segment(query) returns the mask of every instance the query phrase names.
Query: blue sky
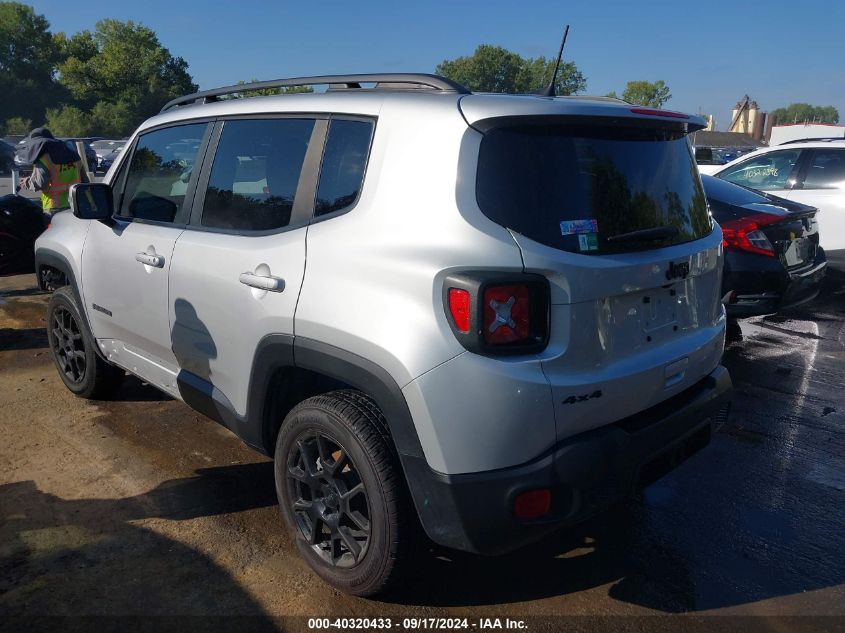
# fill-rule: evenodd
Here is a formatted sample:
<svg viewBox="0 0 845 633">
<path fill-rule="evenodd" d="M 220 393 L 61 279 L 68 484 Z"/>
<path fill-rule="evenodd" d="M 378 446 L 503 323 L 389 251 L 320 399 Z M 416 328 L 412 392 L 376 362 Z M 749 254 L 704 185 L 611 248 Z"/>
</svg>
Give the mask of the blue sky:
<svg viewBox="0 0 845 633">
<path fill-rule="evenodd" d="M 665 80 L 674 95 L 665 108 L 715 114 L 718 129 L 726 129 L 732 106 L 747 92 L 766 111 L 798 101 L 836 106 L 845 123 L 845 1 L 839 0 L 696 1 L 690 2 L 657 0 L 570 2 L 540 0 L 465 2 L 291 2 L 258 0 L 234 3 L 169 0 L 78 2 L 46 0 L 34 4 L 35 10 L 47 16 L 53 31 L 73 32 L 93 28 L 102 17 L 139 21 L 155 30 L 164 46 L 188 62 L 190 71 L 202 89 L 249 79 L 354 72 L 431 72 L 441 60 L 469 54 L 481 43 L 499 44 L 524 56 L 555 55 L 564 23 L 572 24 L 564 56 L 575 62 L 587 78 L 587 94 L 620 93 L 629 79 Z"/>
</svg>

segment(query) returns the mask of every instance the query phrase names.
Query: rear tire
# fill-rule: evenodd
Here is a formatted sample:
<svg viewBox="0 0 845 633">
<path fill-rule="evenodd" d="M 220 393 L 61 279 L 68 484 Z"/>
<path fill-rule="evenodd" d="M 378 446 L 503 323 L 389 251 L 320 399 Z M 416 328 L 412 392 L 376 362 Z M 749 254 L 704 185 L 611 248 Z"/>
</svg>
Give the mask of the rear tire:
<svg viewBox="0 0 845 633">
<path fill-rule="evenodd" d="M 351 390 L 341 390 L 309 398 L 297 405 L 286 417 L 276 442 L 275 457 L 275 477 L 277 493 L 284 519 L 307 563 L 327 583 L 349 594 L 367 597 L 382 592 L 400 582 L 411 551 L 411 509 L 402 471 L 382 414 L 374 402 L 362 393 Z"/>
<path fill-rule="evenodd" d="M 103 399 L 112 396 L 119 386 L 125 374 L 123 370 L 108 363 L 100 357 L 96 350 L 96 343 L 82 319 L 74 294 L 69 286 L 64 286 L 54 292 L 48 305 L 47 334 L 51 353 L 60 377 L 68 389 L 76 395 L 88 399 Z"/>
</svg>

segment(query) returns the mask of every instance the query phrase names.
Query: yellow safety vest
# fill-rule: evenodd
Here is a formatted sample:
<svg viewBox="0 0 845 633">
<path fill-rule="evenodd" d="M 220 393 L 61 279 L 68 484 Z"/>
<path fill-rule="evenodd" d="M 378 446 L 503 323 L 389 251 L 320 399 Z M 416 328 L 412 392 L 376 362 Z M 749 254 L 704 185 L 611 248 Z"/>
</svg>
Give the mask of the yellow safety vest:
<svg viewBox="0 0 845 633">
<path fill-rule="evenodd" d="M 48 170 L 49 178 L 47 185 L 42 189 L 41 196 L 42 207 L 45 212 L 57 209 L 69 208 L 69 190 L 72 184 L 81 183 L 81 172 L 82 168 L 81 161 L 65 164 L 55 164 L 50 159 L 49 154 L 45 152 L 36 161 Z"/>
</svg>

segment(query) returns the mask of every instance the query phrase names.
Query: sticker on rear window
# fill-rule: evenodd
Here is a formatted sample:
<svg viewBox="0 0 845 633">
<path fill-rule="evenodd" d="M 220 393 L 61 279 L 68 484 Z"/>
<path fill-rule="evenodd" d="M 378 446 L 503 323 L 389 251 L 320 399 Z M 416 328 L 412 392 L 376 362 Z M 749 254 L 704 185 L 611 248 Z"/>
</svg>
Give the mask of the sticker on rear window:
<svg viewBox="0 0 845 633">
<path fill-rule="evenodd" d="M 560 224 L 561 235 L 568 235 L 590 233 L 598 233 L 597 219 L 589 218 L 585 219 L 561 221 Z"/>
<path fill-rule="evenodd" d="M 597 233 L 582 233 L 578 235 L 579 245 L 579 251 L 594 251 L 598 250 L 598 237 Z"/>
</svg>

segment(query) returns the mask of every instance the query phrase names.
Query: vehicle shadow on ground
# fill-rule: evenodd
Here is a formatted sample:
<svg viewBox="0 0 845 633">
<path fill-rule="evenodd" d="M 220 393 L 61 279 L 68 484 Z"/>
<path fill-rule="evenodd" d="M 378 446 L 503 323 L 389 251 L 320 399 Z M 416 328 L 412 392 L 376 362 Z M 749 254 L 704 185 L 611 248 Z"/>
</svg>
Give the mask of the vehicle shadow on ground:
<svg viewBox="0 0 845 633">
<path fill-rule="evenodd" d="M 41 290 L 40 288 L 26 288 L 24 289 L 16 289 L 0 290 L 0 297 L 5 298 L 23 297 L 45 295 L 50 294 L 50 291 Z"/>
<path fill-rule="evenodd" d="M 161 615 L 262 616 L 249 620 L 250 628 L 276 630 L 259 605 L 227 572 L 202 552 L 162 534 L 154 527 L 137 525 L 138 520 L 158 518 L 179 521 L 262 508 L 276 503 L 273 485 L 256 486 L 254 482 L 272 482 L 272 462 L 201 469 L 192 477 L 168 481 L 141 495 L 119 499 L 64 499 L 38 490 L 33 480 L 0 485 L 0 617 L 35 615 Z"/>
<path fill-rule="evenodd" d="M 38 328 L 19 329 L 13 328 L 0 328 L 0 351 L 36 349 L 48 348 L 48 341 L 46 329 L 43 326 Z"/>
<path fill-rule="evenodd" d="M 513 603 L 571 594 L 611 584 L 608 594 L 618 600 L 665 612 L 683 612 L 695 609 L 694 587 L 686 570 L 686 563 L 664 543 L 645 566 L 632 556 L 632 552 L 642 553 L 643 543 L 635 543 L 637 515 L 643 512 L 637 501 L 633 500 L 579 526 L 552 534 L 537 544 L 500 557 L 485 557 L 435 550 L 422 555 L 419 567 L 406 586 L 385 598 L 386 602 L 442 607 L 492 605 Z"/>
</svg>

